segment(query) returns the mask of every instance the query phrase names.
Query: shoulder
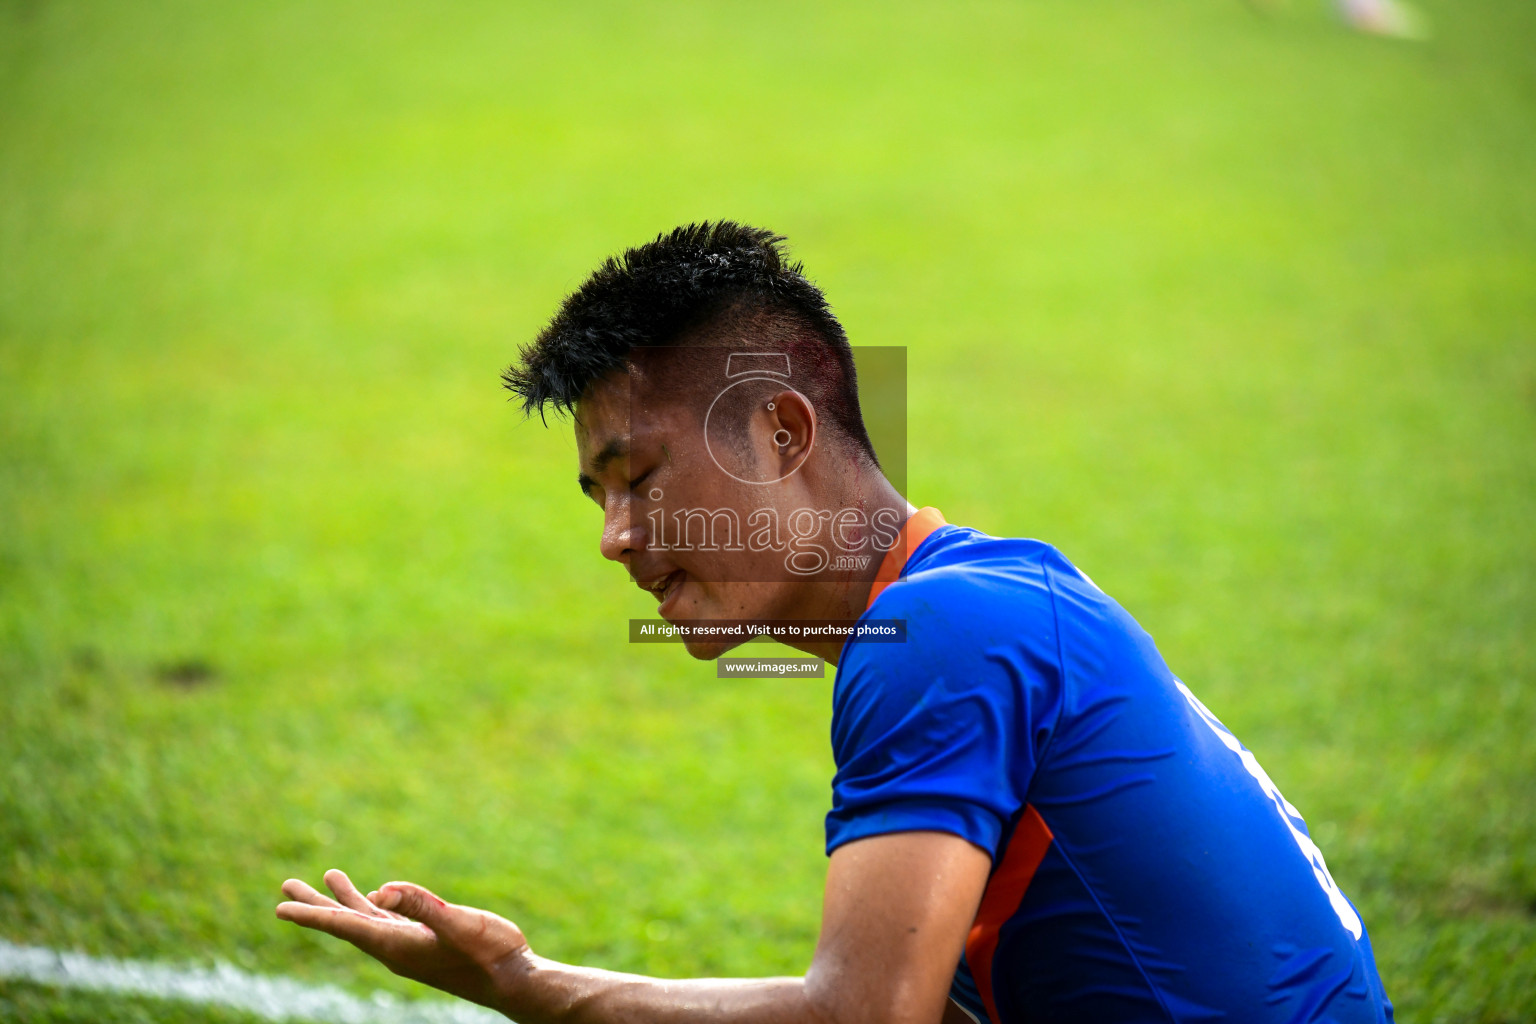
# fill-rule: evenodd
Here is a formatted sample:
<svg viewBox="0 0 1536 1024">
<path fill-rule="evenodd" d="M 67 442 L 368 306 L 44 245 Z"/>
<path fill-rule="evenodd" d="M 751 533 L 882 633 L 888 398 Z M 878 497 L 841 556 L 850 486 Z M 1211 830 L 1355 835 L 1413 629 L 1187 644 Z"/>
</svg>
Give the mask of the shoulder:
<svg viewBox="0 0 1536 1024">
<path fill-rule="evenodd" d="M 1040 641 L 1054 636 L 1055 596 L 1063 576 L 1092 589 L 1092 585 L 1053 546 L 1034 539 L 993 537 L 968 527 L 946 526 L 934 532 L 914 553 L 902 578 L 886 587 L 866 611 L 864 619 L 898 619 L 907 623 L 907 644 L 881 645 L 852 640 L 844 653 L 849 658 L 953 658 L 1001 642 Z M 875 650 L 897 646 L 904 650 Z"/>
<path fill-rule="evenodd" d="M 908 709 L 936 708 L 960 702 L 1008 703 L 1025 691 L 1053 685 L 1059 677 L 1054 577 L 1063 571 L 1083 579 L 1052 546 L 1036 540 L 992 537 L 970 528 L 946 526 L 932 534 L 914 553 L 904 578 L 885 588 L 860 620 L 895 620 L 905 623 L 905 642 L 853 639 L 843 649 L 834 690 L 834 717 L 881 720 Z"/>
<path fill-rule="evenodd" d="M 838 772 L 834 782 L 834 810 L 829 816 L 829 846 L 875 831 L 928 827 L 951 831 L 994 853 L 1005 826 L 1017 810 L 1058 713 L 1062 691 L 1051 582 L 1057 556 L 1039 541 L 993 538 L 973 530 L 947 526 L 931 535 L 911 556 L 905 577 L 879 594 L 861 621 L 893 619 L 906 621 L 904 642 L 852 639 L 843 651 L 833 692 L 832 745 Z"/>
</svg>

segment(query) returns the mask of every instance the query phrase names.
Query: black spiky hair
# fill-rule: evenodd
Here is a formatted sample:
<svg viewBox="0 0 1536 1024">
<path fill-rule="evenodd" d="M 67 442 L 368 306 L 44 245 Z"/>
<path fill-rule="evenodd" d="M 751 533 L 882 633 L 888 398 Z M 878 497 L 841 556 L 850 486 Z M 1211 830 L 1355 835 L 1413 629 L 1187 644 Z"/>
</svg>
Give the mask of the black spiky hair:
<svg viewBox="0 0 1536 1024">
<path fill-rule="evenodd" d="M 607 259 L 563 304 L 533 342 L 520 350 L 520 361 L 504 370 L 501 381 L 522 403 L 525 414 L 544 413 L 546 406 L 569 413 L 592 383 L 626 365 L 633 349 L 674 345 L 685 335 L 707 333 L 718 320 L 746 326 L 779 349 L 789 348 L 820 394 L 811 396 L 855 445 L 873 457 L 873 448 L 861 420 L 852 352 L 845 334 L 820 289 L 804 276 L 802 263 L 788 261 L 782 234 L 729 221 L 693 223 L 658 235 L 654 240 Z"/>
</svg>

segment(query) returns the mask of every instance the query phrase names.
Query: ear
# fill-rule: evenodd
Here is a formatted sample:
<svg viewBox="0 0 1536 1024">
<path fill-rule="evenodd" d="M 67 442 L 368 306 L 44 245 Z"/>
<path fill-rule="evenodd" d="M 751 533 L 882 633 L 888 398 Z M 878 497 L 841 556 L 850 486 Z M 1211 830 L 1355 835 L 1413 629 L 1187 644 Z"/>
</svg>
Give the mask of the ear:
<svg viewBox="0 0 1536 1024">
<path fill-rule="evenodd" d="M 818 427 L 817 416 L 814 407 L 806 397 L 794 390 L 783 390 L 772 396 L 767 405 L 767 439 L 770 458 L 778 464 L 777 478 L 781 479 L 796 471 L 809 455 L 815 443 Z"/>
</svg>

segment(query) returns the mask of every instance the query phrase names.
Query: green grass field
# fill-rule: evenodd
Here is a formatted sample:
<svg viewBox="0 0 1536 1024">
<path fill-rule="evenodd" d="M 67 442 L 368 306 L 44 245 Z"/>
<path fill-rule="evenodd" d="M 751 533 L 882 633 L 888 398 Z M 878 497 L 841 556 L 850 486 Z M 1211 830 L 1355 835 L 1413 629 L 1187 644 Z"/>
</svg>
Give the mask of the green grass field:
<svg viewBox="0 0 1536 1024">
<path fill-rule="evenodd" d="M 1309 0 L 1261 16 L 1235 0 L 913 4 L 175 4 L 3 0 L 0 15 L 0 939 L 122 957 L 212 962 L 369 990 L 416 991 L 350 949 L 274 921 L 280 880 L 342 865 L 364 884 L 403 876 L 517 919 L 541 953 L 596 965 L 670 975 L 800 972 L 818 927 L 831 681 L 720 680 L 676 646 L 627 646 L 624 621 L 652 604 L 597 554 L 598 512 L 576 494 L 570 432 L 521 421 L 496 375 L 601 256 L 684 221 L 725 215 L 784 231 L 859 343 L 909 348 L 909 496 L 968 526 L 1054 542 L 1149 628 L 1177 673 L 1241 736 L 1300 810 L 1364 918 L 1404 1022 L 1536 1020 L 1536 37 L 1536 7 L 1509 2 L 1425 0 L 1435 38 L 1409 45 L 1351 35 Z M 55 1021 L 235 1021 L 235 1016 L 0 983 L 0 1016 Z"/>
</svg>

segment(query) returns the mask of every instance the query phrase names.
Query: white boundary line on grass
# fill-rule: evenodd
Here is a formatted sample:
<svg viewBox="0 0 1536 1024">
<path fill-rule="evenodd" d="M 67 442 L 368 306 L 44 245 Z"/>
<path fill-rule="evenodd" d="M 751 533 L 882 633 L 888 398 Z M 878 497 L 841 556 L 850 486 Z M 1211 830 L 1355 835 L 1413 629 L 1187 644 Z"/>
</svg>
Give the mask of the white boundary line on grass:
<svg viewBox="0 0 1536 1024">
<path fill-rule="evenodd" d="M 255 975 L 221 962 L 211 968 L 99 957 L 15 944 L 0 938 L 0 979 L 24 980 L 52 987 L 123 993 L 232 1008 L 273 1021 L 311 1021 L 320 1024 L 490 1024 L 507 1021 L 502 1015 L 466 1002 L 410 1001 L 378 991 L 369 998 L 359 998 L 330 985 L 311 986 L 286 978 Z"/>
</svg>

